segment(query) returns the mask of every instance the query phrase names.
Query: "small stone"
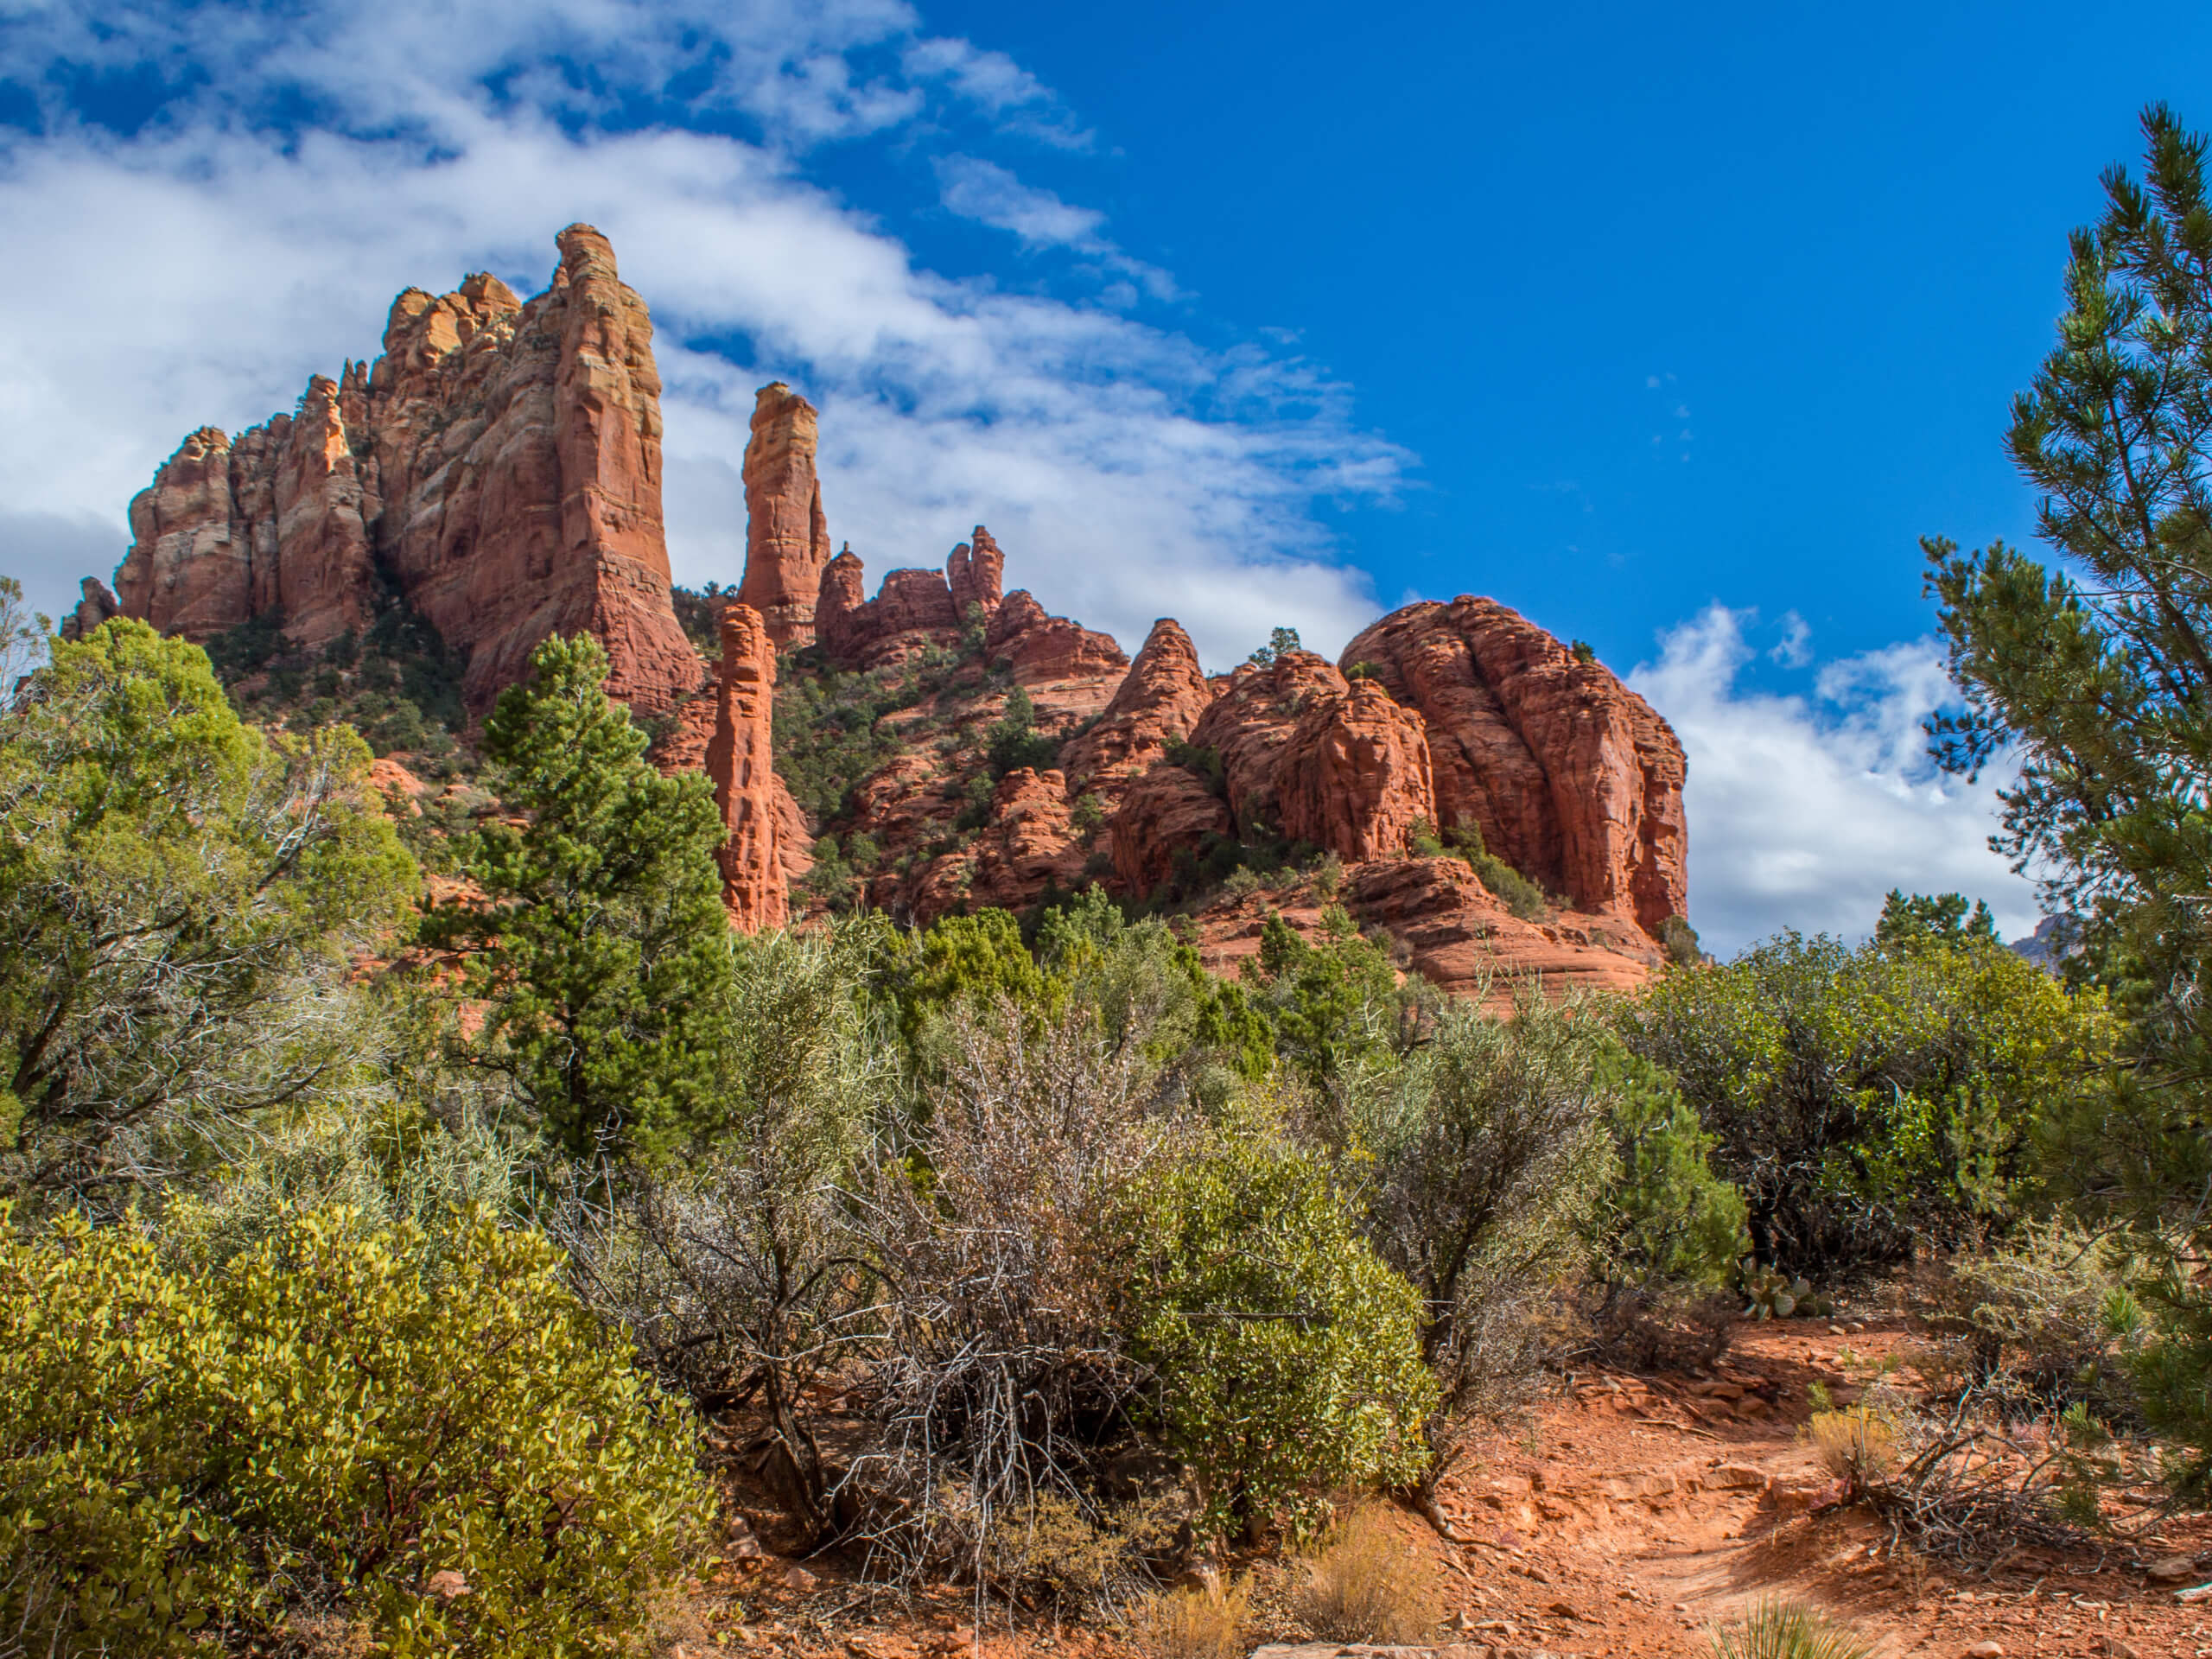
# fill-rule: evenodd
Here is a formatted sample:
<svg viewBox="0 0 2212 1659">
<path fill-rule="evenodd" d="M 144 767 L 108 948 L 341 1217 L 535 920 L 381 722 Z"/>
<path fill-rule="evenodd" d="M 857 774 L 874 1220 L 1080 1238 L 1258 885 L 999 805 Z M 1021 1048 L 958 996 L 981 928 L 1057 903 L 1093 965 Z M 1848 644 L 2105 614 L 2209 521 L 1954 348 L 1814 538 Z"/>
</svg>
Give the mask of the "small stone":
<svg viewBox="0 0 2212 1659">
<path fill-rule="evenodd" d="M 456 1569 L 442 1569 L 431 1574 L 424 1585 L 429 1592 L 442 1602 L 449 1602 L 470 1593 L 471 1590 L 463 1573 Z"/>
<path fill-rule="evenodd" d="M 1579 1619 L 1580 1616 L 1571 1605 L 1562 1600 L 1554 1600 L 1546 1606 L 1545 1612 L 1554 1617 L 1567 1619 Z"/>
<path fill-rule="evenodd" d="M 2197 1576 L 2193 1557 L 2174 1554 L 2150 1563 L 2146 1573 L 2152 1581 L 2161 1583 L 2180 1583 Z"/>
<path fill-rule="evenodd" d="M 2005 1650 L 2001 1644 L 1993 1640 L 1985 1640 L 1975 1643 L 1963 1650 L 1961 1659 L 2004 1659 Z"/>
<path fill-rule="evenodd" d="M 1845 1328 L 1840 1324 L 1832 1324 L 1827 1328 L 1829 1335 L 1840 1337 L 1847 1334 Z"/>
<path fill-rule="evenodd" d="M 787 1588 L 799 1592 L 810 1591 L 818 1586 L 819 1580 L 817 1575 L 802 1567 L 794 1565 L 786 1567 L 781 1580 Z"/>
</svg>

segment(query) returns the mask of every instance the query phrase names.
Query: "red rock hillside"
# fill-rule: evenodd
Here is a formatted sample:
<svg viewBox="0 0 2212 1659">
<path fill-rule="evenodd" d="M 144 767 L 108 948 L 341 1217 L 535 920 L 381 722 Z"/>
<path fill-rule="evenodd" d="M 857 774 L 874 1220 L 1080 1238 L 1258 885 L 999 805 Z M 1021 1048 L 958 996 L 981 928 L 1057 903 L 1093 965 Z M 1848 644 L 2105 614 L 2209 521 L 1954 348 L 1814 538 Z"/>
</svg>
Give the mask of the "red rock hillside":
<svg viewBox="0 0 2212 1659">
<path fill-rule="evenodd" d="M 273 612 L 296 644 L 316 647 L 368 624 L 380 571 L 465 660 L 464 696 L 479 713 L 524 670 L 530 650 L 550 632 L 589 630 L 609 652 L 609 690 L 654 714 L 699 683 L 700 663 L 674 617 L 662 522 L 659 390 L 645 306 L 619 278 L 609 244 L 581 224 L 560 233 L 560 263 L 548 290 L 524 303 L 494 276 L 474 275 L 442 297 L 410 289 L 394 301 L 378 362 L 312 379 L 296 410 L 232 438 L 211 426 L 190 435 L 130 507 L 134 541 L 115 578 L 121 611 L 201 641 Z"/>
<path fill-rule="evenodd" d="M 441 297 L 410 289 L 393 303 L 381 359 L 311 382 L 297 409 L 232 438 L 211 427 L 192 434 L 130 505 L 134 541 L 110 592 L 91 579 L 65 629 L 80 634 L 119 611 L 201 641 L 274 618 L 297 653 L 321 652 L 398 604 L 460 656 L 465 705 L 480 715 L 549 632 L 590 631 L 609 654 L 608 688 L 652 722 L 659 765 L 710 773 L 725 828 L 724 894 L 734 925 L 751 931 L 865 904 L 913 924 L 985 905 L 1025 911 L 1091 884 L 1176 915 L 1217 968 L 1254 951 L 1268 914 L 1313 929 L 1333 906 L 1395 940 L 1398 962 L 1461 994 L 1503 996 L 1511 976 L 1534 971 L 1553 984 L 1632 985 L 1661 963 L 1669 927 L 1687 912 L 1682 751 L 1662 719 L 1609 671 L 1489 599 L 1411 605 L 1367 627 L 1335 664 L 1301 649 L 1274 651 L 1211 679 L 1177 622 L 1158 620 L 1133 664 L 1114 640 L 1004 587 L 1007 555 L 980 524 L 938 568 L 892 569 L 870 597 L 861 559 L 832 546 L 817 467 L 817 411 L 780 381 L 759 391 L 743 465 L 749 519 L 741 582 L 684 600 L 712 665 L 678 625 L 662 528 L 659 391 L 646 312 L 595 230 L 570 226 L 550 288 L 525 303 L 487 275 Z"/>
</svg>

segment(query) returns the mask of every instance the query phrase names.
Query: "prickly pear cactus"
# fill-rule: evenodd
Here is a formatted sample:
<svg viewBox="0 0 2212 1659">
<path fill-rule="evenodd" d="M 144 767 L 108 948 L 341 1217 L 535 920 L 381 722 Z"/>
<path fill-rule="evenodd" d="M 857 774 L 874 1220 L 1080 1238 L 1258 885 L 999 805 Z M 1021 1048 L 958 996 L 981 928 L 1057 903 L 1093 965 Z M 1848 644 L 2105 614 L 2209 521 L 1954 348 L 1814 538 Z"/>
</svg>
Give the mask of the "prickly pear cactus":
<svg viewBox="0 0 2212 1659">
<path fill-rule="evenodd" d="M 1748 1301 L 1744 1316 L 1761 1320 L 1788 1318 L 1802 1310 L 1809 1312 L 1815 1300 L 1811 1283 L 1801 1275 L 1794 1280 L 1772 1268 L 1745 1262 L 1744 1268 L 1744 1285 Z"/>
</svg>

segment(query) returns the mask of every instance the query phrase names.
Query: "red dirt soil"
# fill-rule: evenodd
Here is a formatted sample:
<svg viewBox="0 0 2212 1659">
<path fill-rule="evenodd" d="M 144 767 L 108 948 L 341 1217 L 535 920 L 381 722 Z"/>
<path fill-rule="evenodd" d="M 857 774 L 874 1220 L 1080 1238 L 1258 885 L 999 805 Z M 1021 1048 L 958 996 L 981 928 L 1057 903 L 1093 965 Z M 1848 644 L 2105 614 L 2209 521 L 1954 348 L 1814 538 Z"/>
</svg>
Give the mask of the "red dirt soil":
<svg viewBox="0 0 2212 1659">
<path fill-rule="evenodd" d="M 1395 1517 L 1404 1544 L 1436 1562 L 1453 1619 L 1435 1639 L 1495 1651 L 1590 1656 L 1706 1656 L 1712 1630 L 1767 1596 L 1801 1599 L 1853 1626 L 1883 1659 L 1981 1659 L 1986 1656 L 2101 1656 L 2107 1659 L 2212 1659 L 2212 1602 L 2184 1605 L 2144 1570 L 2152 1558 L 2193 1555 L 2212 1570 L 2212 1524 L 2197 1515 L 2169 1522 L 2154 1547 L 2069 1555 L 2025 1550 L 1989 1569 L 1929 1560 L 1891 1541 L 1888 1527 L 1861 1509 L 1832 1507 L 1838 1491 L 1800 1436 L 1815 1381 L 1841 1397 L 1912 1338 L 1906 1319 L 1893 1317 L 1840 1324 L 1817 1319 L 1739 1327 L 1735 1344 L 1706 1377 L 1580 1373 L 1533 1413 L 1525 1434 L 1484 1439 L 1444 1483 L 1441 1504 L 1461 1542 L 1447 1542 L 1410 1514 Z M 687 1633 L 662 1645 L 676 1659 L 696 1659 L 714 1649 L 896 1659 L 933 1654 L 1139 1656 L 1122 1633 L 1029 1618 L 1010 1632 L 995 1612 L 978 1648 L 972 1595 L 951 1589 L 899 1604 L 866 1594 L 849 1563 L 828 1557 L 806 1562 L 795 1589 L 784 1581 L 793 1563 L 774 1556 L 723 1567 L 692 1599 Z M 1253 1643 L 1305 1637 L 1262 1617 Z"/>
</svg>

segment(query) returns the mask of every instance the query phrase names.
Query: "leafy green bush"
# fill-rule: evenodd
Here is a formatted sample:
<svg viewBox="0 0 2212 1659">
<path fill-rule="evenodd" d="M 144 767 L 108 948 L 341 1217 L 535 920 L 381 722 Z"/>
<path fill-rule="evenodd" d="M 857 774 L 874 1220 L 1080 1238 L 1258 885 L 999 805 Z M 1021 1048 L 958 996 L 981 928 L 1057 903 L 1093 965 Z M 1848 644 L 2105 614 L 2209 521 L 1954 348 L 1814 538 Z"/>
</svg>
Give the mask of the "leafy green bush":
<svg viewBox="0 0 2212 1659">
<path fill-rule="evenodd" d="M 395 1656 L 620 1652 L 641 1628 L 648 1592 L 675 1572 L 709 1510 L 683 1418 L 657 1402 L 562 1287 L 560 1255 L 538 1236 L 503 1230 L 483 1213 L 457 1215 L 435 1236 L 411 1226 L 366 1227 L 356 1211 L 298 1214 L 251 1249 L 211 1273 L 165 1265 L 154 1242 L 126 1226 L 98 1230 L 66 1215 L 45 1237 L 0 1237 L 0 1614 L 54 1650 L 166 1656 L 199 1630 L 271 1637 L 295 1616 L 337 1609 L 366 1620 L 380 1651 Z"/>
<path fill-rule="evenodd" d="M 1330 1489 L 1412 1481 L 1430 1459 L 1422 1429 L 1439 1397 L 1436 1381 L 1421 1359 L 1420 1298 L 1361 1236 L 1351 1206 L 1325 1161 L 1249 1117 L 1200 1139 L 1140 1178 L 1135 1194 L 1138 1248 L 1126 1297 L 1135 1319 L 1131 1351 L 1155 1376 L 1148 1411 L 1165 1445 L 1195 1472 L 1203 1498 L 1202 1531 L 1256 1527 L 1282 1511 L 1308 1509 Z"/>
<path fill-rule="evenodd" d="M 1834 939 L 1783 934 L 1731 963 L 1668 974 L 1621 1014 L 1628 1046 L 1670 1073 L 1715 1141 L 1713 1165 L 1745 1193 L 1749 1230 L 1760 1258 L 1793 1275 L 1904 1259 L 1919 1238 L 1954 1246 L 2012 1213 L 2036 1171 L 2031 1129 L 2086 1087 L 2113 1045 L 2115 1028 L 2098 994 L 2075 994 L 1990 938 L 1958 938 L 1919 929 L 1891 944 L 1876 938 L 1855 950 Z"/>
<path fill-rule="evenodd" d="M 1027 767 L 1041 772 L 1055 766 L 1060 746 L 1058 739 L 1036 730 L 1034 704 L 1026 691 L 1018 686 L 1008 694 L 1002 717 L 989 728 L 986 736 L 986 752 L 990 778 L 995 780 L 1014 770 Z"/>
<path fill-rule="evenodd" d="M 265 1112 L 357 1087 L 348 958 L 387 942 L 416 887 L 416 870 L 367 789 L 368 751 L 343 727 L 300 737 L 243 725 L 198 647 L 116 618 L 80 642 L 54 641 L 50 659 L 0 711 L 0 1192 L 88 1194 L 151 1181 L 201 1163 Z"/>
</svg>

